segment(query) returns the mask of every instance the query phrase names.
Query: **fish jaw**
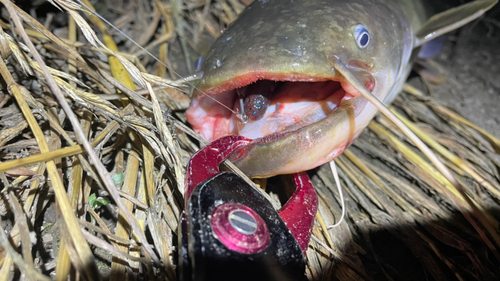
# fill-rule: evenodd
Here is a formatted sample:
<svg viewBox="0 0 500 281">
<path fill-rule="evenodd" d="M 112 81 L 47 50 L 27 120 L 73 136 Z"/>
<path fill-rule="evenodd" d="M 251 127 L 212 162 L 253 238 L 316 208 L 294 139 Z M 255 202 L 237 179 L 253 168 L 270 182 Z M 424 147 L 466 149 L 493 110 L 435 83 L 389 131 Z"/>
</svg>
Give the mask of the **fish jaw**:
<svg viewBox="0 0 500 281">
<path fill-rule="evenodd" d="M 229 82 L 225 85 L 220 85 L 213 89 L 208 89 L 204 95 L 198 92 L 186 114 L 188 120 L 196 131 L 209 142 L 227 135 L 241 135 L 254 140 L 249 145 L 234 152 L 229 158 L 246 174 L 253 177 L 267 177 L 278 174 L 287 174 L 311 169 L 332 160 L 345 150 L 366 126 L 376 112 L 373 107 L 340 77 L 333 75 L 329 77 L 319 77 L 295 74 L 290 76 L 279 74 L 259 73 L 255 83 L 263 81 L 278 81 L 283 84 L 277 90 L 263 118 L 257 121 L 244 124 L 235 116 L 238 109 L 238 96 L 234 88 L 243 86 L 256 78 L 243 76 L 238 80 Z M 371 91 L 375 86 L 374 78 L 365 73 L 363 82 Z M 229 111 L 225 106 L 231 108 L 234 112 Z"/>
<path fill-rule="evenodd" d="M 205 92 L 197 91 L 190 107 L 186 113 L 188 121 L 201 136 L 209 142 L 227 135 L 240 135 L 253 139 L 263 137 L 276 132 L 292 131 L 320 120 L 335 110 L 343 100 L 347 100 L 359 95 L 356 89 L 335 75 L 325 76 L 316 76 L 295 73 L 291 74 L 286 74 L 262 72 L 243 75 L 212 88 L 208 88 Z M 244 89 L 247 96 L 261 92 L 266 90 L 265 84 L 269 88 L 273 87 L 272 98 L 263 115 L 257 120 L 252 120 L 243 123 L 240 116 L 245 114 L 241 112 L 242 106 L 239 99 L 243 99 L 240 90 Z M 374 79 L 366 70 L 360 79 L 371 90 L 375 85 Z"/>
<path fill-rule="evenodd" d="M 297 1 L 255 1 L 242 13 L 237 21 L 221 34 L 207 55 L 203 68 L 205 74 L 197 86 L 200 91 L 196 91 L 191 106 L 186 113 L 188 121 L 208 142 L 232 133 L 254 139 L 250 145 L 232 154 L 230 158 L 243 172 L 252 177 L 266 177 L 274 175 L 298 172 L 314 168 L 335 158 L 359 135 L 376 113 L 376 109 L 363 98 L 352 93 L 343 96 L 333 87 L 332 93 L 319 101 L 312 98 L 308 102 L 317 102 L 312 112 L 319 112 L 318 108 L 327 107 L 322 116 L 318 114 L 307 114 L 308 108 L 296 115 L 286 108 L 282 112 L 290 112 L 270 121 L 279 105 L 276 100 L 273 108 L 265 112 L 263 118 L 245 126 L 241 125 L 235 114 L 238 110 L 236 89 L 257 83 L 263 80 L 291 83 L 326 83 L 336 81 L 346 93 L 353 91 L 331 62 L 333 57 L 347 66 L 350 71 L 382 101 L 398 92 L 410 57 L 412 30 L 405 21 L 405 15 L 396 0 L 393 5 L 383 0 L 337 0 L 333 2 L 325 0 Z M 361 23 L 371 31 L 372 43 L 366 48 L 359 48 L 353 36 L 355 29 Z M 261 130 L 251 129 L 249 125 L 260 124 Z M 296 121 L 297 125 L 288 125 L 287 117 Z M 292 97 L 301 97 L 292 90 Z M 371 82 L 363 81 L 367 77 Z M 301 106 L 308 107 L 304 102 Z"/>
<path fill-rule="evenodd" d="M 343 101 L 336 111 L 332 113 L 322 120 L 281 137 L 276 135 L 253 140 L 250 144 L 235 151 L 230 155 L 229 159 L 246 174 L 251 177 L 262 178 L 273 176 L 279 174 L 288 174 L 311 169 L 328 162 L 340 155 L 360 134 L 377 111 L 372 105 L 360 97 L 357 101 L 351 100 Z"/>
</svg>

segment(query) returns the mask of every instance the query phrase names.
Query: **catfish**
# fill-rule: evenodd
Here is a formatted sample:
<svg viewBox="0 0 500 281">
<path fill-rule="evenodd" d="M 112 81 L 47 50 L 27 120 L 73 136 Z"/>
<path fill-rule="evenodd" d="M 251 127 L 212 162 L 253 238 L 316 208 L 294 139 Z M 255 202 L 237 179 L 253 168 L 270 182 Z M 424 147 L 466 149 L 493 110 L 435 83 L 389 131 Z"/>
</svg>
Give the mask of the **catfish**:
<svg viewBox="0 0 500 281">
<path fill-rule="evenodd" d="M 360 94 L 359 87 L 363 87 L 385 104 L 389 104 L 401 90 L 423 45 L 479 17 L 496 4 L 497 0 L 471 2 L 429 17 L 422 1 L 408 0 L 262 0 L 255 1 L 244 10 L 236 21 L 225 30 L 211 47 L 202 66 L 204 74 L 195 91 L 193 100 L 186 114 L 188 122 L 208 142 L 227 135 L 240 135 L 252 139 L 252 143 L 229 156 L 231 161 L 246 174 L 251 177 L 268 177 L 279 174 L 288 174 L 308 170 L 330 161 L 343 152 L 360 134 L 377 113 L 377 107 Z"/>
</svg>

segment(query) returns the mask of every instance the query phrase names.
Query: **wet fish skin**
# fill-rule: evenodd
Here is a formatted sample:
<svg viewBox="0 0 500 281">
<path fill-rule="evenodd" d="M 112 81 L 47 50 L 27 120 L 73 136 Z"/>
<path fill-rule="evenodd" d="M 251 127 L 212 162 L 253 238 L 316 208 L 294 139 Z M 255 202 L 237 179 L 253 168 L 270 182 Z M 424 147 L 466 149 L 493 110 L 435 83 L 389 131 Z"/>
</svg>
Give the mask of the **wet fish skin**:
<svg viewBox="0 0 500 281">
<path fill-rule="evenodd" d="M 233 84 L 227 84 L 227 81 L 233 81 L 240 76 L 257 72 L 275 73 L 283 75 L 304 74 L 311 76 L 330 78 L 335 75 L 327 60 L 327 56 L 338 56 L 345 64 L 351 59 L 359 60 L 374 68 L 374 72 L 386 70 L 400 69 L 404 48 L 411 48 L 412 30 L 418 29 L 425 20 L 425 13 L 420 1 L 394 0 L 355 0 L 351 1 L 341 0 L 314 0 L 310 1 L 270 0 L 268 1 L 254 1 L 229 28 L 224 31 L 207 54 L 203 69 L 205 75 L 198 87 L 209 93 L 220 90 L 221 85 L 226 88 Z M 368 48 L 360 50 L 353 37 L 353 31 L 357 24 L 365 25 L 370 32 L 372 40 Z M 374 63 L 379 58 L 390 59 L 382 63 Z"/>
<path fill-rule="evenodd" d="M 342 81 L 343 77 L 333 68 L 332 59 L 338 60 L 347 65 L 355 64 L 372 75 L 375 81 L 375 87 L 372 92 L 376 97 L 388 103 L 397 95 L 410 71 L 414 59 L 418 53 L 416 46 L 425 41 L 416 39 L 415 35 L 423 26 L 428 16 L 421 1 L 403 0 L 314 0 L 308 1 L 286 0 L 262 0 L 253 2 L 227 30 L 222 33 L 207 55 L 203 68 L 205 75 L 197 87 L 209 94 L 215 94 L 243 86 L 261 79 L 287 81 L 320 81 L 329 80 Z M 255 140 L 248 146 L 233 155 L 232 161 L 249 176 L 260 177 L 297 172 L 313 168 L 331 160 L 343 151 L 362 131 L 378 111 L 362 97 L 358 96 L 340 104 L 340 108 L 322 120 L 284 136 L 272 135 Z M 367 48 L 359 48 L 354 37 L 355 28 L 360 24 L 367 28 L 372 38 Z M 194 125 L 197 121 L 192 118 L 208 100 L 199 91 L 187 113 L 189 121 Z M 424 26 L 430 31 L 433 26 Z"/>
</svg>

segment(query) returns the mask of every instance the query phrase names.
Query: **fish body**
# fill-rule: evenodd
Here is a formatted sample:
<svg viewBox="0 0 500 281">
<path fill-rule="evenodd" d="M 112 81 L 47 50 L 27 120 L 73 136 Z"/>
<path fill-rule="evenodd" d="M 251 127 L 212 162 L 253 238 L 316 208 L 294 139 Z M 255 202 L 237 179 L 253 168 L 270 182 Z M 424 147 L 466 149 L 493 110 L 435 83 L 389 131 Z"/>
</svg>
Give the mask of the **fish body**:
<svg viewBox="0 0 500 281">
<path fill-rule="evenodd" d="M 428 16 L 421 1 L 407 0 L 260 0 L 252 3 L 231 26 L 226 29 L 212 46 L 203 65 L 204 76 L 198 85 L 191 105 L 186 114 L 193 128 L 209 141 L 231 134 L 241 135 L 253 139 L 251 144 L 233 153 L 230 158 L 246 174 L 253 177 L 265 177 L 308 170 L 330 161 L 344 151 L 365 128 L 377 112 L 376 108 L 359 94 L 337 67 L 341 63 L 368 89 L 380 100 L 389 103 L 400 91 L 409 73 L 420 46 L 427 40 L 443 32 L 443 18 L 431 18 L 431 26 L 425 24 Z M 249 118 L 249 122 L 242 122 L 241 115 Z M 438 31 L 432 30 L 435 25 Z"/>
</svg>

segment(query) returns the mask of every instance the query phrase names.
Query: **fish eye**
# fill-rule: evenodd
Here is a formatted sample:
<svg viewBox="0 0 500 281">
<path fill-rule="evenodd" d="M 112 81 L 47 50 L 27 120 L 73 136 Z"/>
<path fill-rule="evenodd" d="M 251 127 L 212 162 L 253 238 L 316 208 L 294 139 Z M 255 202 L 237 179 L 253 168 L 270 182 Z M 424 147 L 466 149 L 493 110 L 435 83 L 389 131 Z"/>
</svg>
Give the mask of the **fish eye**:
<svg viewBox="0 0 500 281">
<path fill-rule="evenodd" d="M 370 41 L 370 35 L 367 29 L 367 28 L 362 25 L 357 25 L 354 32 L 354 37 L 358 46 L 358 47 L 363 49 L 367 47 L 369 45 Z"/>
</svg>

